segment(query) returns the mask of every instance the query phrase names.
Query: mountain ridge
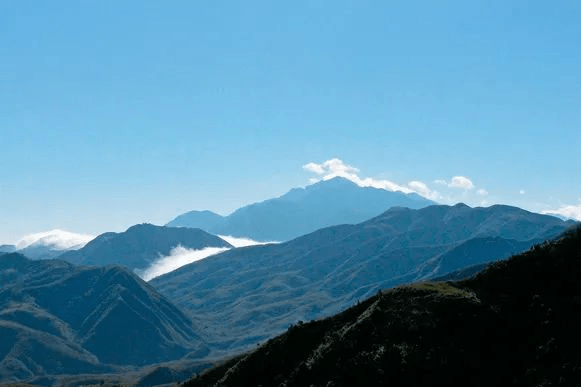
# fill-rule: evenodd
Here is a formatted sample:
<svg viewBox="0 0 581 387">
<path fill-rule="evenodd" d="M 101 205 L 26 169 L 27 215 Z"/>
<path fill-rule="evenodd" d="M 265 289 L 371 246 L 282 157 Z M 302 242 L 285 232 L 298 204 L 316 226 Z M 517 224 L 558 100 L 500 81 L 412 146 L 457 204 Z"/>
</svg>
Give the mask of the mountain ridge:
<svg viewBox="0 0 581 387">
<path fill-rule="evenodd" d="M 532 213 L 513 207 L 471 208 L 465 205 L 447 206 L 438 205 L 416 210 L 404 208 L 393 208 L 370 220 L 354 225 L 343 225 L 328 227 L 280 244 L 231 250 L 190 264 L 152 280 L 151 284 L 185 310 L 208 321 L 208 337 L 215 347 L 228 351 L 244 348 L 270 337 L 298 320 L 308 320 L 332 314 L 351 305 L 359 299 L 368 297 L 378 290 L 421 279 L 438 277 L 446 274 L 441 267 L 451 271 L 462 265 L 462 256 L 455 249 L 471 240 L 488 241 L 492 238 L 501 238 L 496 256 L 491 260 L 498 260 L 521 248 L 528 248 L 539 240 L 551 239 L 572 225 L 554 217 Z M 481 262 L 468 261 L 465 266 Z"/>
<path fill-rule="evenodd" d="M 581 288 L 577 280 L 581 272 L 581 228 L 577 227 L 553 241 L 537 245 L 526 252 L 506 260 L 494 263 L 474 277 L 458 282 L 420 282 L 383 291 L 329 318 L 293 325 L 283 334 L 268 341 L 253 351 L 228 360 L 186 383 L 183 387 L 274 385 L 297 386 L 389 385 L 398 386 L 468 385 L 475 386 L 506 385 L 579 385 L 581 381 L 581 356 L 579 351 L 581 315 L 577 313 Z"/>
</svg>

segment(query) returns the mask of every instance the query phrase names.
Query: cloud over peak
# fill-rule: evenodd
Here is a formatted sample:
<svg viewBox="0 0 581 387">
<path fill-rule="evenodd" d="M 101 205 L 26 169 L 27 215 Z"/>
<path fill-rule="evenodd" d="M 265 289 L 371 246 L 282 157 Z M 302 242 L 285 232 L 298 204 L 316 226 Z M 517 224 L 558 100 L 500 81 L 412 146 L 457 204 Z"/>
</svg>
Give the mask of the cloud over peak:
<svg viewBox="0 0 581 387">
<path fill-rule="evenodd" d="M 79 249 L 95 238 L 95 236 L 87 234 L 78 234 L 58 229 L 56 229 L 49 231 L 27 235 L 16 242 L 16 248 L 20 250 L 32 246 L 45 246 L 57 250 Z"/>
<path fill-rule="evenodd" d="M 308 180 L 311 184 L 323 180 L 328 180 L 337 177 L 341 177 L 349 180 L 362 187 L 370 187 L 406 193 L 415 193 L 428 199 L 443 203 L 454 203 L 460 201 L 469 201 L 473 196 L 473 202 L 478 203 L 482 201 L 482 196 L 488 196 L 488 191 L 480 187 L 476 190 L 475 185 L 469 177 L 458 175 L 452 177 L 449 181 L 441 179 L 433 181 L 433 183 L 442 187 L 442 191 L 433 189 L 427 184 L 418 180 L 414 180 L 410 181 L 406 184 L 401 184 L 384 179 L 377 179 L 370 177 L 361 177 L 359 169 L 351 165 L 347 164 L 338 158 L 332 158 L 321 163 L 311 162 L 303 165 L 303 169 L 316 175 Z"/>
<path fill-rule="evenodd" d="M 359 169 L 345 163 L 341 159 L 333 158 L 319 164 L 312 162 L 303 165 L 303 169 L 316 174 L 323 180 L 329 180 L 336 177 L 341 177 L 349 180 L 362 187 L 370 187 L 389 190 L 390 191 L 400 191 L 406 193 L 416 192 L 408 187 L 403 186 L 385 179 L 376 179 L 369 177 L 361 178 L 359 175 Z"/>
</svg>

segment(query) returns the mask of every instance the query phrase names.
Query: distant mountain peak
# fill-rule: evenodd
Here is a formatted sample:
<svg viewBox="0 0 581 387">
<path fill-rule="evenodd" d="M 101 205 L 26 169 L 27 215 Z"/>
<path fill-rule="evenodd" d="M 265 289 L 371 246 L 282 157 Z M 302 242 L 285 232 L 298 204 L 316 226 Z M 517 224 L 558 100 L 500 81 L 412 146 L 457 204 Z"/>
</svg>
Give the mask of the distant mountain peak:
<svg viewBox="0 0 581 387">
<path fill-rule="evenodd" d="M 249 238 L 259 241 L 287 241 L 325 227 L 341 224 L 354 224 L 362 222 L 380 214 L 394 206 L 402 206 L 416 209 L 425 207 L 436 203 L 418 195 L 370 187 L 362 187 L 350 180 L 342 177 L 336 177 L 300 188 L 294 188 L 279 197 L 241 207 L 226 217 L 204 214 L 200 211 L 194 211 L 181 215 L 168 223 L 168 226 L 191 227 L 200 228 L 213 234 Z"/>
<path fill-rule="evenodd" d="M 365 188 L 360 186 L 354 182 L 346 178 L 338 176 L 325 180 L 322 180 L 318 182 L 307 187 L 325 186 L 348 187 L 358 187 Z"/>
<path fill-rule="evenodd" d="M 129 232 L 142 231 L 153 230 L 160 227 L 165 227 L 163 226 L 156 226 L 152 224 L 148 223 L 141 223 L 129 227 L 125 232 Z"/>
</svg>

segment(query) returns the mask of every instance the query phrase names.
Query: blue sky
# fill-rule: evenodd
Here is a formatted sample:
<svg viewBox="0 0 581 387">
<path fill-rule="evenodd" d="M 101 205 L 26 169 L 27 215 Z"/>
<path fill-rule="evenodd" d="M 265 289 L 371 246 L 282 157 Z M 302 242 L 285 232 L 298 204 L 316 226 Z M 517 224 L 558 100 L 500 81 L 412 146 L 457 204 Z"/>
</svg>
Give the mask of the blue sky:
<svg viewBox="0 0 581 387">
<path fill-rule="evenodd" d="M 210 209 L 224 214 L 244 204 L 283 194 L 292 187 L 308 185 L 309 179 L 325 177 L 302 167 L 311 162 L 320 165 L 337 157 L 344 166 L 357 167 L 357 178 L 393 182 L 404 188 L 420 181 L 444 203 L 462 200 L 470 204 L 508 203 L 539 212 L 566 208 L 581 215 L 581 1 L 542 2 L 538 1 L 305 1 L 285 2 L 259 1 L 103 1 L 95 2 L 2 0 L 0 8 L 0 242 L 13 242 L 26 234 L 58 228 L 89 234 L 122 230 L 140 221 L 161 224 L 190 209 Z M 471 180 L 473 189 L 449 187 L 454 176 Z"/>
</svg>

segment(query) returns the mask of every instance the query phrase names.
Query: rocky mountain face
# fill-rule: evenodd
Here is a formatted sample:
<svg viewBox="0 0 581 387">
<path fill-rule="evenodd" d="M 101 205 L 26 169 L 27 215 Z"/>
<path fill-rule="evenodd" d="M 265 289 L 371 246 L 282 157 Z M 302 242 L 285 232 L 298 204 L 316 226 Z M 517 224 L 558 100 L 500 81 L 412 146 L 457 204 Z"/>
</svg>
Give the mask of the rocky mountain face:
<svg viewBox="0 0 581 387">
<path fill-rule="evenodd" d="M 188 382 L 183 386 L 255 386 L 259 385 L 312 386 L 333 386 L 374 385 L 407 386 L 460 385 L 479 386 L 504 385 L 524 386 L 553 385 L 573 386 L 581 384 L 580 314 L 581 286 L 578 279 L 581 274 L 581 229 L 577 228 L 554 242 L 537 245 L 530 250 L 508 260 L 491 264 L 489 268 L 473 277 L 459 282 L 420 282 L 381 292 L 332 318 L 293 325 L 286 333 L 267 342 L 251 353 L 234 358 Z"/>
<path fill-rule="evenodd" d="M 394 206 L 401 206 L 418 209 L 435 203 L 416 194 L 408 194 L 367 187 L 360 187 L 345 178 L 335 178 L 302 188 L 296 188 L 280 197 L 245 206 L 224 217 L 208 211 L 193 211 L 179 216 L 166 225 L 176 227 L 197 227 L 214 234 L 250 238 L 260 241 L 287 241 L 321 228 L 334 225 L 359 223 L 381 213 Z"/>
</svg>

